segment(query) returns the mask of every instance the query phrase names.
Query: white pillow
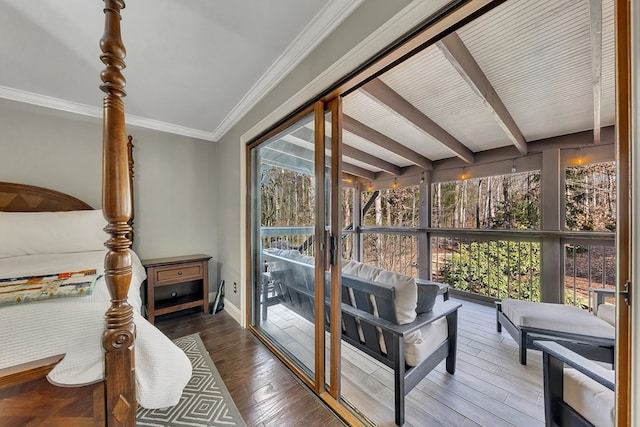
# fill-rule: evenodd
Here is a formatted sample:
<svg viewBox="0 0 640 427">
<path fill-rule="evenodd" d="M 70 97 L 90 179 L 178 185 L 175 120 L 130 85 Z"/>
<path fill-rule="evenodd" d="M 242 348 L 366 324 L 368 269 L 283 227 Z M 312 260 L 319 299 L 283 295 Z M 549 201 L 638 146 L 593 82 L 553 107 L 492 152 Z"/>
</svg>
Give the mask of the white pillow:
<svg viewBox="0 0 640 427">
<path fill-rule="evenodd" d="M 395 298 L 395 307 L 398 324 L 405 324 L 413 322 L 416 317 L 417 295 L 417 285 L 412 277 L 384 270 L 383 269 L 374 281 L 395 287 L 396 291 Z"/>
<path fill-rule="evenodd" d="M 104 249 L 104 243 L 109 236 L 103 230 L 107 224 L 101 210 L 85 210 L 81 211 L 59 212 L 0 212 L 0 258 L 27 255 L 92 251 Z"/>
</svg>

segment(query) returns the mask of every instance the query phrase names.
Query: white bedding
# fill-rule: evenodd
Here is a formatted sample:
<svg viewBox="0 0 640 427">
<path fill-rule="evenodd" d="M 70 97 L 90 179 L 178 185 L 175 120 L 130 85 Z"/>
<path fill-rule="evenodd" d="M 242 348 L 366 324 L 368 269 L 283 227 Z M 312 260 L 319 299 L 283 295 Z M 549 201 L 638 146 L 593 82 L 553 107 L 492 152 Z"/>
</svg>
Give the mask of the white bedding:
<svg viewBox="0 0 640 427">
<path fill-rule="evenodd" d="M 104 351 L 102 347 L 102 335 L 104 328 L 104 315 L 109 305 L 109 294 L 103 277 L 96 284 L 93 294 L 88 296 L 64 298 L 0 307 L 0 324 L 2 347 L 0 354 L 0 368 L 6 367 L 57 354 L 66 353 L 65 359 L 46 377 L 54 384 L 64 386 L 78 386 L 102 380 L 104 369 Z M 135 360 L 137 398 L 140 405 L 146 408 L 161 408 L 176 405 L 191 375 L 191 365 L 186 355 L 163 334 L 141 316 L 140 286 L 145 277 L 145 270 L 135 253 L 131 251 L 133 267 L 131 284 L 128 296 L 129 302 L 134 308 L 134 321 L 136 325 Z M 94 268 L 103 275 L 105 250 L 79 253 L 29 255 L 0 259 L 0 279 L 80 270 Z"/>
</svg>

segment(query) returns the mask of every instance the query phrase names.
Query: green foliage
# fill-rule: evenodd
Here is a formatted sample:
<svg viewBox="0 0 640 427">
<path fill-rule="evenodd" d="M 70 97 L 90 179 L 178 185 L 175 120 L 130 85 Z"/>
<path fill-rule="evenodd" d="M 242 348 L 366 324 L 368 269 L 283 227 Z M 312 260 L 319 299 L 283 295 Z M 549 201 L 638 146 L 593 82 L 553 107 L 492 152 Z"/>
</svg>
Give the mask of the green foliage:
<svg viewBox="0 0 640 427">
<path fill-rule="evenodd" d="M 445 282 L 455 289 L 466 291 L 498 298 L 510 297 L 525 300 L 540 301 L 540 247 L 538 243 L 508 241 L 488 241 L 483 242 L 457 243 L 457 251 L 448 254 L 441 272 Z"/>
<path fill-rule="evenodd" d="M 575 299 L 572 290 L 565 290 L 565 304 L 568 305 L 574 305 L 579 307 L 583 309 L 588 309 L 589 305 L 587 299 L 578 294 L 577 293 Z"/>
</svg>

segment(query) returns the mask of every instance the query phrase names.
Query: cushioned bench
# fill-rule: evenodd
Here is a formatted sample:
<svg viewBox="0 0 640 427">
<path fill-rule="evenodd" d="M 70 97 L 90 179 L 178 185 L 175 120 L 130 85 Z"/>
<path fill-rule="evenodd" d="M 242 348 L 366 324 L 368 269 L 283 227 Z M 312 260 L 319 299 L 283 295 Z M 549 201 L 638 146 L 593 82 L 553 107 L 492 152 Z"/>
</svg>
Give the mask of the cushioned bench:
<svg viewBox="0 0 640 427">
<path fill-rule="evenodd" d="M 504 299 L 497 303 L 496 317 L 497 331 L 501 332 L 503 326 L 518 344 L 521 364 L 526 365 L 526 349 L 537 349 L 533 344 L 533 340 L 542 338 L 560 342 L 580 354 L 591 359 L 609 362 L 613 362 L 613 350 L 615 342 L 615 327 L 603 319 L 577 307 L 563 304 L 542 303 L 509 299 Z M 603 310 L 603 317 L 606 310 Z"/>
<path fill-rule="evenodd" d="M 395 420 L 398 425 L 404 424 L 404 397 L 434 368 L 445 358 L 447 372 L 454 374 L 457 342 L 457 311 L 461 304 L 450 301 L 440 302 L 429 311 L 419 314 L 415 312 L 418 302 L 417 287 L 413 278 L 379 269 L 365 264 L 346 260 L 343 265 L 342 286 L 342 339 L 371 357 L 391 368 L 394 372 Z M 271 285 L 280 302 L 310 321 L 314 320 L 314 275 L 313 258 L 303 256 L 292 251 L 265 250 L 263 255 L 269 266 Z M 327 314 L 325 328 L 329 329 L 329 319 Z M 329 302 L 328 298 L 325 302 L 328 314 Z M 325 288 L 330 284 L 325 279 Z M 327 288 L 324 295 L 330 295 Z"/>
</svg>

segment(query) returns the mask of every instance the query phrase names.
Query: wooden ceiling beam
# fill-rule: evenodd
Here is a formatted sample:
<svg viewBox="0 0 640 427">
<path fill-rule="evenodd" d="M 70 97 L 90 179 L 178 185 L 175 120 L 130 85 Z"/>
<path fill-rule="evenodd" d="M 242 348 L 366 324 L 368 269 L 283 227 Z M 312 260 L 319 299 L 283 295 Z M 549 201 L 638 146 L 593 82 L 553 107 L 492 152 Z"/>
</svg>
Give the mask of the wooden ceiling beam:
<svg viewBox="0 0 640 427">
<path fill-rule="evenodd" d="M 396 176 L 401 175 L 401 168 L 398 166 L 370 154 L 347 145 L 343 143 L 342 152 L 343 156 L 349 157 L 376 168 Z M 315 137 L 314 132 L 307 128 L 302 128 L 293 133 L 293 136 L 302 140 L 313 143 Z"/>
<path fill-rule="evenodd" d="M 458 35 L 455 31 L 436 43 L 437 46 L 446 58 L 474 92 L 482 100 L 484 105 L 488 108 L 496 121 L 516 147 L 520 153 L 527 154 L 527 142 L 515 121 L 480 67 L 475 60 Z"/>
<path fill-rule="evenodd" d="M 593 141 L 596 145 L 601 142 L 601 101 L 602 79 L 602 0 L 590 0 L 590 38 L 592 62 L 593 103 Z"/>
<path fill-rule="evenodd" d="M 311 170 L 312 168 L 314 156 L 312 149 L 302 147 L 292 142 L 287 140 L 287 138 L 296 138 L 300 139 L 300 136 L 287 135 L 279 140 L 280 146 L 276 148 L 268 146 L 264 148 L 275 152 L 280 155 L 290 157 L 294 159 L 300 159 L 295 162 L 303 161 L 309 163 Z M 361 167 L 342 161 L 342 171 L 356 176 L 364 178 L 371 181 L 376 179 L 376 173 Z M 326 156 L 325 161 L 327 165 L 331 164 L 330 158 Z M 280 167 L 284 167 L 283 164 L 279 164 Z"/>
<path fill-rule="evenodd" d="M 343 143 L 342 150 L 342 155 L 348 157 L 377 168 L 385 172 L 387 172 L 395 176 L 401 176 L 401 168 L 398 166 L 358 149 L 347 145 Z"/>
<path fill-rule="evenodd" d="M 375 130 L 347 115 L 343 115 L 343 129 L 397 155 L 426 170 L 433 170 L 432 161 L 389 137 Z"/>
<path fill-rule="evenodd" d="M 402 116 L 407 120 L 451 150 L 453 154 L 468 163 L 474 163 L 474 153 L 467 147 L 428 117 L 379 79 L 374 79 L 359 89 L 368 96 L 376 100 Z"/>
<path fill-rule="evenodd" d="M 376 178 L 376 173 L 352 164 L 347 163 L 343 161 L 342 166 L 342 171 L 359 177 L 364 178 L 369 181 L 374 181 Z"/>
</svg>

